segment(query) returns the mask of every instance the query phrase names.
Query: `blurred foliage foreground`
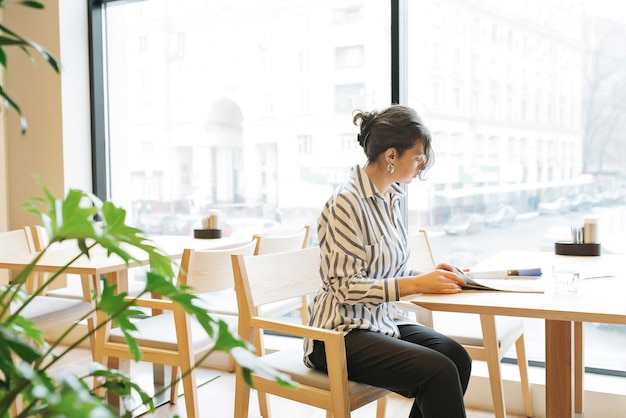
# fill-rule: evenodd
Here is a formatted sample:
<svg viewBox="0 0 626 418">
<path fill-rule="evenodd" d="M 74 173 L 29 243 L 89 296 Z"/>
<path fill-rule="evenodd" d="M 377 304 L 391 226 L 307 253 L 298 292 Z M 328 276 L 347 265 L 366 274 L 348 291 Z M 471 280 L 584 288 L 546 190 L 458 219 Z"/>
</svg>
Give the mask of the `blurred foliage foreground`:
<svg viewBox="0 0 626 418">
<path fill-rule="evenodd" d="M 39 253 L 33 254 L 33 261 L 11 281 L 10 285 L 0 287 L 0 417 L 5 418 L 13 414 L 13 405 L 19 398 L 21 405 L 16 416 L 61 417 L 116 417 L 120 414 L 106 403 L 106 392 L 115 393 L 123 402 L 130 399 L 134 391 L 143 404 L 136 407 L 147 407 L 149 411 L 154 411 L 153 399 L 128 376 L 99 364 L 91 363 L 88 374 L 79 377 L 58 367 L 55 377 L 51 375 L 51 368 L 96 331 L 89 331 L 70 346 L 60 345 L 60 341 L 78 325 L 74 324 L 56 341 L 46 341 L 44 334 L 35 324 L 19 315 L 27 305 L 81 256 L 89 257 L 94 248 L 105 249 L 108 255 L 115 254 L 126 262 L 139 261 L 132 254 L 142 250 L 148 254 L 150 269 L 142 295 L 149 294 L 169 299 L 179 304 L 190 316 L 195 317 L 215 343 L 212 351 L 223 351 L 231 354 L 242 367 L 249 384 L 251 371 L 271 377 L 286 386 L 295 386 L 289 378 L 266 366 L 253 352 L 253 348 L 237 336 L 230 333 L 224 321 L 214 319 L 203 309 L 194 304 L 195 297 L 189 287 L 176 283 L 173 262 L 146 237 L 142 231 L 125 224 L 126 211 L 109 202 L 103 202 L 93 195 L 77 190 L 70 190 L 63 200 L 56 199 L 43 183 L 44 198 L 32 198 L 24 206 L 27 211 L 38 216 L 49 237 L 49 244 Z M 125 293 L 116 293 L 115 288 L 105 283 L 101 294 L 94 295 L 94 309 L 82 319 L 95 317 L 96 310 L 104 311 L 112 326 L 121 328 L 136 362 L 143 357 L 133 335 L 134 321 L 145 315 Z M 40 258 L 50 247 L 64 241 L 76 242 L 76 257 L 65 266 L 47 277 L 45 282 L 31 294 L 25 293 L 25 283 Z M 126 411 L 124 416 L 131 417 L 133 411 Z M 107 323 L 97 323 L 95 329 L 102 327 Z"/>
</svg>

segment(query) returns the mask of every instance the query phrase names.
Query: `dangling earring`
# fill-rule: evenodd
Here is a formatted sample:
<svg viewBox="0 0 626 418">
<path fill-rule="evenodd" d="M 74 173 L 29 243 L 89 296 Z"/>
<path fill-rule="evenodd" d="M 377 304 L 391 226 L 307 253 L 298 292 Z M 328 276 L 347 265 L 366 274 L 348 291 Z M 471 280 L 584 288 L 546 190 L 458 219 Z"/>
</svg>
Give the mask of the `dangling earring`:
<svg viewBox="0 0 626 418">
<path fill-rule="evenodd" d="M 392 174 L 395 170 L 395 169 L 394 165 L 390 163 L 390 164 L 387 165 L 387 170 L 389 174 Z"/>
</svg>

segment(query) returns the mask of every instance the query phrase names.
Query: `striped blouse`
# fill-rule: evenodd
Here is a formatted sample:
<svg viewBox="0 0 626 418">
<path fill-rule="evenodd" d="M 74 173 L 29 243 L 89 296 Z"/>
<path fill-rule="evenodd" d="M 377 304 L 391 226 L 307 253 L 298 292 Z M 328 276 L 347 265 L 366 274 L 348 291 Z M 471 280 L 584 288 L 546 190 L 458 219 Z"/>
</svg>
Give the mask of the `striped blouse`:
<svg viewBox="0 0 626 418">
<path fill-rule="evenodd" d="M 327 202 L 318 220 L 318 234 L 321 256 L 320 271 L 323 283 L 309 307 L 309 325 L 320 328 L 336 330 L 346 333 L 353 329 L 365 329 L 394 337 L 399 337 L 398 321 L 410 322 L 392 302 L 399 300 L 399 287 L 397 278 L 409 275 L 412 270 L 405 268 L 409 255 L 406 229 L 403 224 L 399 203 L 405 192 L 397 185 L 393 184 L 390 191 L 393 213 L 393 221 L 387 208 L 388 202 L 377 189 L 364 170 L 357 165 L 352 170 L 350 179 L 338 188 Z M 314 367 L 307 359 L 313 348 L 312 340 L 304 339 L 305 365 Z"/>
</svg>

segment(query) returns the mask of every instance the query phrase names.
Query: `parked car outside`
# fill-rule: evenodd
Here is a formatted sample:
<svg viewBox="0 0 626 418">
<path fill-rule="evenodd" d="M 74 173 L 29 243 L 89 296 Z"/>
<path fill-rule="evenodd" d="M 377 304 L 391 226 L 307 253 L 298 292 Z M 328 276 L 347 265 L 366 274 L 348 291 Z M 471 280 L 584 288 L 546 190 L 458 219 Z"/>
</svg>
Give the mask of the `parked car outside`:
<svg viewBox="0 0 626 418">
<path fill-rule="evenodd" d="M 593 205 L 593 200 L 591 196 L 585 193 L 580 193 L 570 197 L 569 202 L 570 200 L 570 210 L 574 211 L 589 210 Z"/>
<path fill-rule="evenodd" d="M 484 216 L 486 226 L 493 227 L 504 227 L 512 225 L 515 221 L 517 216 L 517 211 L 513 207 L 509 205 L 501 204 L 496 208 L 492 210 L 487 211 Z"/>
<path fill-rule="evenodd" d="M 463 213 L 461 214 L 453 215 L 448 223 L 444 224 L 443 228 L 446 233 L 451 235 L 468 234 L 476 233 L 481 231 L 484 229 L 485 223 L 484 217 L 480 214 L 476 213 Z"/>
<path fill-rule="evenodd" d="M 143 214 L 137 221 L 137 227 L 141 229 L 145 233 L 149 235 L 192 235 L 194 228 L 201 228 L 201 221 L 199 216 L 183 215 L 172 213 L 157 213 L 155 214 Z"/>
<path fill-rule="evenodd" d="M 544 201 L 540 202 L 538 206 L 538 210 L 539 214 L 548 215 L 561 215 L 566 213 L 570 211 L 570 201 L 565 197 L 560 197 L 552 201 Z"/>
<path fill-rule="evenodd" d="M 227 219 L 221 222 L 222 236 L 225 237 L 230 237 L 240 239 L 252 238 L 253 234 L 265 234 L 280 226 L 280 224 L 274 220 L 266 218 L 236 218 L 232 219 Z"/>
</svg>

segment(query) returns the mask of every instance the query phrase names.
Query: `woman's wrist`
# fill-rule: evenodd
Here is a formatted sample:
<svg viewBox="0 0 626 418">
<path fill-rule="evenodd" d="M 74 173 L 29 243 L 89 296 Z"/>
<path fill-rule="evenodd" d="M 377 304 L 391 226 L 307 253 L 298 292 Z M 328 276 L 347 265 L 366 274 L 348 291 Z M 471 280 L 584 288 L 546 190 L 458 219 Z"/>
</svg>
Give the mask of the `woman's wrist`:
<svg viewBox="0 0 626 418">
<path fill-rule="evenodd" d="M 400 293 L 400 297 L 407 296 L 413 294 L 420 293 L 417 285 L 418 281 L 413 278 L 415 277 L 411 276 L 409 277 L 402 277 L 398 279 L 398 286 Z M 415 271 L 411 272 L 415 275 Z"/>
</svg>

